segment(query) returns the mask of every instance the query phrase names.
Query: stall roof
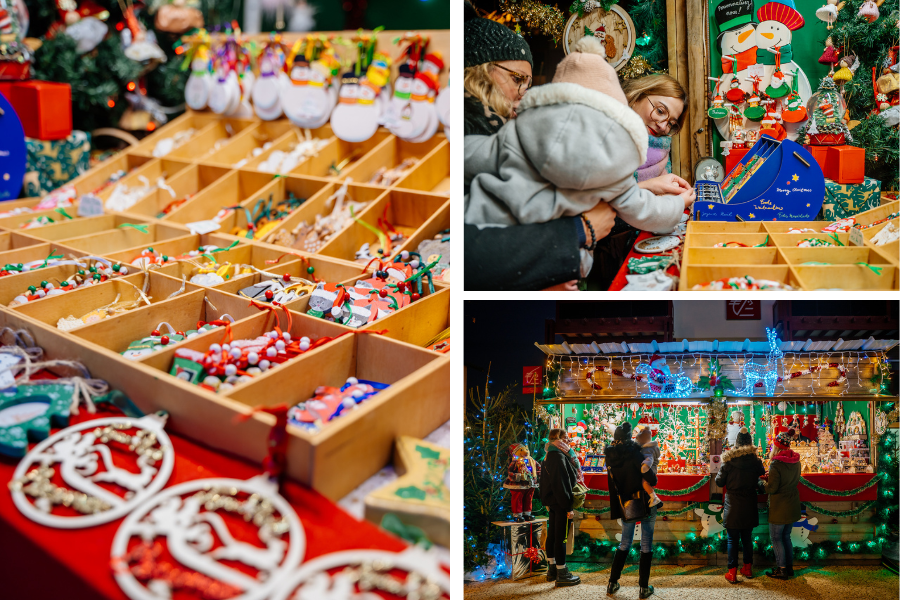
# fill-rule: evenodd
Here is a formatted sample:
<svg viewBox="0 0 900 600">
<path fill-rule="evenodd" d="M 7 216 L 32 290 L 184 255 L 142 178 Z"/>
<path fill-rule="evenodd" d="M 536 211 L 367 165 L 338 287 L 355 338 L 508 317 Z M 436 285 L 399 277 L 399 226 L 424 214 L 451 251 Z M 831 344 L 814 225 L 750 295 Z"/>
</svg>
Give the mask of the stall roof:
<svg viewBox="0 0 900 600">
<path fill-rule="evenodd" d="M 681 341 L 669 342 L 617 342 L 581 344 L 570 344 L 566 342 L 559 344 L 534 344 L 547 355 L 589 355 L 675 353 L 738 353 L 767 354 L 769 350 L 769 341 L 752 341 L 748 339 L 742 341 L 690 341 L 686 339 Z M 897 346 L 898 340 L 878 340 L 871 337 L 866 339 L 848 340 L 843 339 L 816 341 L 810 340 L 780 341 L 781 352 L 820 352 L 865 351 L 885 352 Z"/>
</svg>

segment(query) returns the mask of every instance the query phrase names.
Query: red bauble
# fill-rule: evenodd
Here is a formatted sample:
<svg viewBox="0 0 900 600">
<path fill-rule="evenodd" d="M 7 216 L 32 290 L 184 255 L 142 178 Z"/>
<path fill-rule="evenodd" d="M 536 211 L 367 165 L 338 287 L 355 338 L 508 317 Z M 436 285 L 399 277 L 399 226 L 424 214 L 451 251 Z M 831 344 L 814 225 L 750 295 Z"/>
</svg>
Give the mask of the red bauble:
<svg viewBox="0 0 900 600">
<path fill-rule="evenodd" d="M 170 340 L 168 336 L 167 335 L 163 335 L 160 340 L 160 341 L 162 345 L 166 345 L 168 344 Z"/>
</svg>

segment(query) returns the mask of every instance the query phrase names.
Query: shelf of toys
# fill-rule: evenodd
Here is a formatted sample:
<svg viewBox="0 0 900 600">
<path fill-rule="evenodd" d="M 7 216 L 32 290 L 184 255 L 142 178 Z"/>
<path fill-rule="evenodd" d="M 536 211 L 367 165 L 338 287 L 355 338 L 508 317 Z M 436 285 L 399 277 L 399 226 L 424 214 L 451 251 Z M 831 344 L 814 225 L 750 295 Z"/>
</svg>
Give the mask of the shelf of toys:
<svg viewBox="0 0 900 600">
<path fill-rule="evenodd" d="M 723 452 L 733 446 L 740 428 L 747 427 L 766 467 L 773 436 L 792 427 L 796 431 L 794 449 L 801 455 L 802 473 L 800 496 L 805 515 L 793 530 L 799 547 L 841 541 L 846 544 L 862 544 L 877 539 L 875 505 L 879 492 L 877 443 L 896 419 L 897 398 L 886 395 L 884 353 L 898 341 L 781 342 L 773 337 L 768 342 L 694 341 L 671 342 L 538 345 L 548 356 L 544 396 L 538 403 L 538 412 L 550 427 L 566 427 L 571 444 L 581 459 L 589 492 L 577 526 L 595 544 L 617 544 L 622 524 L 609 519 L 608 483 L 602 450 L 611 442 L 614 428 L 625 422 L 647 426 L 660 450 L 657 492 L 663 502 L 653 541 L 676 546 L 681 550 L 665 557 L 681 564 L 724 564 L 725 558 L 716 540 L 722 528 L 722 489 L 714 483 Z M 760 526 L 754 535 L 766 536 L 765 495 L 760 495 Z M 852 560 L 877 560 L 873 553 L 859 552 Z M 695 552 L 695 541 L 709 539 L 710 547 Z M 610 560 L 610 556 L 589 552 L 591 559 Z"/>
<path fill-rule="evenodd" d="M 380 32 L 376 34 L 351 32 L 237 38 L 202 34 L 184 40 L 184 52 L 193 62 L 186 100 L 196 107 L 47 196 L 0 203 L 0 321 L 4 326 L 29 329 L 52 358 L 79 357 L 91 371 L 125 393 L 144 411 L 168 410 L 172 430 L 250 460 L 261 461 L 274 417 L 257 410 L 281 404 L 320 407 L 314 410 L 295 409 L 288 429 L 287 474 L 335 500 L 389 463 L 395 438 L 426 435 L 449 419 L 449 142 L 439 92 L 446 88 L 450 32 Z M 342 386 L 350 377 L 386 385 L 357 403 L 344 403 L 340 394 L 321 397 L 322 386 Z M 246 49 L 256 43 L 263 48 L 260 60 L 252 63 Z M 377 86 L 380 94 L 372 103 L 364 101 Z M 246 422 L 235 426 L 238 415 L 249 415 Z"/>
</svg>

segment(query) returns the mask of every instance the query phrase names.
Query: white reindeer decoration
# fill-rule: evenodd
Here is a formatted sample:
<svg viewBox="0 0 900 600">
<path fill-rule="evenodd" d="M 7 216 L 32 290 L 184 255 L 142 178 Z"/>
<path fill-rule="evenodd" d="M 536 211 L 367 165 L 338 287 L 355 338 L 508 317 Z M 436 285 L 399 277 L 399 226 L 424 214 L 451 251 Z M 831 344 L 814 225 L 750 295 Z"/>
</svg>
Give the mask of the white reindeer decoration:
<svg viewBox="0 0 900 600">
<path fill-rule="evenodd" d="M 742 371 L 746 384 L 740 394 L 746 396 L 753 396 L 756 384 L 762 380 L 767 396 L 773 396 L 778 377 L 778 370 L 779 362 L 782 356 L 775 330 L 767 327 L 767 336 L 770 348 L 766 364 L 762 365 L 749 361 L 744 363 Z"/>
</svg>

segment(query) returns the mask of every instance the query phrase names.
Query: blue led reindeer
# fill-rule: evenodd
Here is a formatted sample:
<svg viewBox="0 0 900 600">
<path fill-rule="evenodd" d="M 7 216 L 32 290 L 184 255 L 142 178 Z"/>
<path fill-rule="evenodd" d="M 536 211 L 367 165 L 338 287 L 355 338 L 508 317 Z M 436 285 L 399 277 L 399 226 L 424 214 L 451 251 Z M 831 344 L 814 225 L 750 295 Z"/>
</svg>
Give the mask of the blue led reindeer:
<svg viewBox="0 0 900 600">
<path fill-rule="evenodd" d="M 757 382 L 763 382 L 767 396 L 773 396 L 778 377 L 778 368 L 779 362 L 783 355 L 779 347 L 780 345 L 774 329 L 766 328 L 770 351 L 767 357 L 767 363 L 763 365 L 747 361 L 743 366 L 742 372 L 746 383 L 744 388 L 740 393 L 745 396 L 753 396 Z"/>
</svg>

